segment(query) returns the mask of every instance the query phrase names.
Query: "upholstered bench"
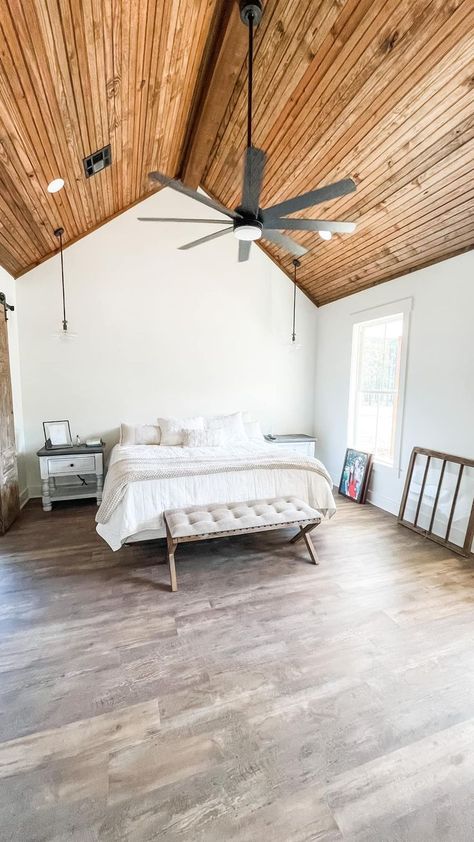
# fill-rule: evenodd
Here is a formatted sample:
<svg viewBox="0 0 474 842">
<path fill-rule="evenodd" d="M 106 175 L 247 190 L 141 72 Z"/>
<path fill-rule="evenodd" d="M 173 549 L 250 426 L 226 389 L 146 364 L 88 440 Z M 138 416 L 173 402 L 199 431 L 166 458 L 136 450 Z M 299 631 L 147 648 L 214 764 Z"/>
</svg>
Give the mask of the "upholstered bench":
<svg viewBox="0 0 474 842">
<path fill-rule="evenodd" d="M 171 587 L 172 592 L 177 590 L 177 584 L 175 564 L 175 553 L 177 544 L 214 538 L 299 526 L 299 531 L 291 540 L 291 544 L 303 538 L 314 565 L 319 563 L 309 532 L 321 523 L 322 514 L 295 497 L 284 497 L 245 503 L 213 504 L 165 511 L 164 515 L 167 537 L 167 550 Z"/>
</svg>

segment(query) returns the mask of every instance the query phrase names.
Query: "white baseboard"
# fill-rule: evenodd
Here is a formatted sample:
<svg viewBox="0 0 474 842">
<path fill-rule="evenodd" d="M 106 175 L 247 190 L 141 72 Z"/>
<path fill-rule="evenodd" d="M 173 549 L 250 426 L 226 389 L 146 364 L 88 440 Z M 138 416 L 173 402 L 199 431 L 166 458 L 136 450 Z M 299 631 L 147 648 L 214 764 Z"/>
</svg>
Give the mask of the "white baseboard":
<svg viewBox="0 0 474 842">
<path fill-rule="evenodd" d="M 370 488 L 367 492 L 367 501 L 373 505 L 386 511 L 394 515 L 398 515 L 399 509 L 399 502 L 389 497 L 373 491 Z"/>
<path fill-rule="evenodd" d="M 22 509 L 23 508 L 30 498 L 30 496 L 28 488 L 27 488 L 20 490 L 20 509 Z"/>
<path fill-rule="evenodd" d="M 398 516 L 399 506 L 399 502 L 391 498 L 378 493 L 369 488 L 367 492 L 367 501 L 376 507 Z M 333 490 L 337 493 L 339 485 L 339 478 L 336 482 L 332 476 Z"/>
</svg>

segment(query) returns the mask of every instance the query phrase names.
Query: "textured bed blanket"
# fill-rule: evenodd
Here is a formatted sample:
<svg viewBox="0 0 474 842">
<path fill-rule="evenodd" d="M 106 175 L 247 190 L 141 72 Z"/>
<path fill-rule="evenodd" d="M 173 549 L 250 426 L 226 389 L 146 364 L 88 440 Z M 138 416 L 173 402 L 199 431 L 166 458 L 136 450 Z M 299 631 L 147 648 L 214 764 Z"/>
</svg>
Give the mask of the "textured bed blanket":
<svg viewBox="0 0 474 842">
<path fill-rule="evenodd" d="M 330 492 L 332 488 L 332 480 L 324 467 L 318 460 L 301 457 L 292 453 L 270 453 L 249 458 L 248 454 L 225 456 L 217 452 L 213 458 L 209 455 L 204 458 L 191 458 L 184 461 L 172 460 L 155 455 L 151 458 L 138 454 L 114 462 L 108 472 L 104 489 L 103 501 L 97 513 L 96 519 L 99 524 L 106 524 L 123 499 L 129 484 L 151 480 L 164 480 L 215 475 L 232 474 L 249 471 L 269 471 L 286 469 L 318 475 L 325 480 Z"/>
</svg>

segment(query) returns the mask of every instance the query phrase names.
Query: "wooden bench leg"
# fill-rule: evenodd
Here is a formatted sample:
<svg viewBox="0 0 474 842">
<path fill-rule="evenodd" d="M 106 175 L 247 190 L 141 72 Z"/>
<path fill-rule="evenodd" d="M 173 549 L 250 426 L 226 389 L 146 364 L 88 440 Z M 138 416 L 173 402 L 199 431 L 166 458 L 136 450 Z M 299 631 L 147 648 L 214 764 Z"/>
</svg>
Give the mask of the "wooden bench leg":
<svg viewBox="0 0 474 842">
<path fill-rule="evenodd" d="M 309 530 L 302 535 L 304 540 L 313 564 L 318 565 L 319 561 Z"/>
<path fill-rule="evenodd" d="M 316 566 L 320 563 L 311 537 L 309 533 L 320 524 L 317 522 L 301 527 L 299 532 L 290 540 L 290 543 L 295 543 L 300 540 L 303 539 L 305 543 L 312 561 Z"/>
<path fill-rule="evenodd" d="M 177 592 L 177 581 L 175 563 L 175 551 L 177 546 L 177 542 L 173 541 L 168 532 L 167 537 L 167 557 L 169 569 L 171 590 L 173 592 Z"/>
</svg>

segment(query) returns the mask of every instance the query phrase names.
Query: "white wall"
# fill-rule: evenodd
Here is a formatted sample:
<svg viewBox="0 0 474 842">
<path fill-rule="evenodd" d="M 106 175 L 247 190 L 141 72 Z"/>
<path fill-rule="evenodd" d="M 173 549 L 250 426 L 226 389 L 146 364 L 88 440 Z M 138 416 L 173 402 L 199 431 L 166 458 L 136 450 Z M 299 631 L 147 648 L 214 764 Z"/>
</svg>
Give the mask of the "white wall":
<svg viewBox="0 0 474 842">
<path fill-rule="evenodd" d="M 120 421 L 152 422 L 158 415 L 205 414 L 246 409 L 262 422 L 264 430 L 313 432 L 317 309 L 299 292 L 297 307 L 297 333 L 304 350 L 291 351 L 292 283 L 256 246 L 248 264 L 237 263 L 237 242 L 231 234 L 190 251 L 177 251 L 177 246 L 216 230 L 214 226 L 197 225 L 138 223 L 137 216 L 213 217 L 210 210 L 167 189 L 149 198 L 64 251 L 69 328 L 78 336 L 65 341 L 53 337 L 61 322 L 59 257 L 52 258 L 16 281 L 20 342 L 25 446 L 30 494 L 40 493 L 35 451 L 43 444 L 42 420 L 69 418 L 73 435 L 102 435 L 109 445 L 116 442 Z"/>
<path fill-rule="evenodd" d="M 375 465 L 368 500 L 397 514 L 409 458 L 413 446 L 422 446 L 472 458 L 474 454 L 474 359 L 473 336 L 474 300 L 474 252 L 467 253 L 354 295 L 318 309 L 316 408 L 315 429 L 320 442 L 319 452 L 334 480 L 338 483 L 346 446 L 351 363 L 352 313 L 412 296 L 413 300 L 408 350 L 406 389 L 401 450 L 401 473 Z"/>
<path fill-rule="evenodd" d="M 7 302 L 15 307 L 15 312 L 8 312 L 8 338 L 14 419 L 15 421 L 15 435 L 18 458 L 18 472 L 21 504 L 27 501 L 27 482 L 24 453 L 23 417 L 21 383 L 18 320 L 18 309 L 16 305 L 16 295 L 15 280 L 0 266 L 0 291 L 5 293 Z M 0 308 L 0 318 L 3 318 L 3 308 Z"/>
</svg>

